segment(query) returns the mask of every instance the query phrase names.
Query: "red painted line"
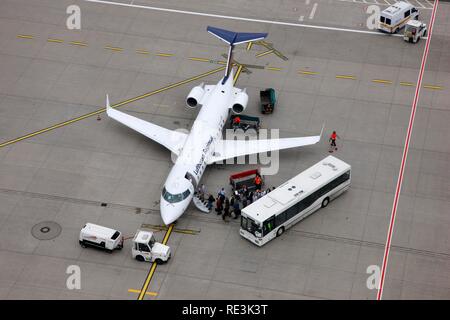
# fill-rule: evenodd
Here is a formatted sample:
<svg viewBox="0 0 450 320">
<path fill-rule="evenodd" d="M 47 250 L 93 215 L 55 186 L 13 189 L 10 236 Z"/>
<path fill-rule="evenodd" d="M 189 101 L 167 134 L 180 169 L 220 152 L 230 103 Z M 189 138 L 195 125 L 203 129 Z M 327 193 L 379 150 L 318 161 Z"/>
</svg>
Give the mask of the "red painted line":
<svg viewBox="0 0 450 320">
<path fill-rule="evenodd" d="M 383 259 L 380 281 L 377 296 L 377 300 L 381 300 L 382 298 L 385 276 L 387 267 L 395 221 L 396 214 L 402 185 L 405 167 L 408 153 L 412 130 L 419 98 L 420 90 L 426 63 L 427 60 L 434 22 L 439 0 L 435 0 L 429 25 L 428 35 L 425 48 L 423 53 L 420 70 L 416 86 L 414 98 L 411 111 L 407 133 L 404 146 L 402 159 L 393 203 L 390 221 Z"/>
</svg>

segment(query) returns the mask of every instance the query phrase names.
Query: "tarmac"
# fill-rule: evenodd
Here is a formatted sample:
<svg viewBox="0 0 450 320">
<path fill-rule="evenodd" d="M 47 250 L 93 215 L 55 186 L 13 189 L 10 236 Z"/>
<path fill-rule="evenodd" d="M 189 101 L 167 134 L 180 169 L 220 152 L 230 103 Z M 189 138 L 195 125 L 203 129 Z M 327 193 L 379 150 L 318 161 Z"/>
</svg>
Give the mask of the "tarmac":
<svg viewBox="0 0 450 320">
<path fill-rule="evenodd" d="M 315 1 L 241 1 L 210 4 L 204 1 L 126 1 L 126 5 L 80 1 L 58 1 L 2 0 L 0 10 L 0 299 L 375 299 L 377 290 L 367 288 L 368 266 L 381 266 L 407 127 L 425 41 L 414 44 L 366 28 L 368 3 L 339 0 Z M 215 213 L 204 214 L 191 205 L 170 232 L 165 232 L 159 212 L 160 191 L 172 165 L 169 151 L 107 117 L 103 111 L 106 93 L 120 110 L 171 129 L 189 129 L 199 110 L 185 108 L 185 98 L 192 87 L 202 82 L 214 85 L 221 77 L 226 46 L 205 31 L 208 25 L 239 31 L 270 33 L 265 43 L 236 47 L 236 62 L 248 67 L 238 75 L 236 87 L 246 88 L 250 98 L 245 114 L 260 116 L 263 128 L 280 130 L 280 137 L 314 135 L 325 125 L 323 140 L 317 145 L 280 152 L 279 172 L 266 178 L 266 186 L 277 186 L 329 155 L 327 137 L 335 129 L 341 138 L 335 156 L 352 165 L 352 186 L 346 193 L 260 249 L 240 236 L 238 219 L 225 224 Z M 440 2 L 412 135 L 386 276 L 383 299 L 450 299 L 450 290 L 450 116 L 450 3 Z M 152 264 L 132 260 L 129 239 L 123 250 L 110 254 L 93 249 L 82 249 L 78 243 L 79 231 L 87 221 L 121 230 L 126 237 L 132 237 L 138 228 L 153 230 L 158 241 L 166 240 L 173 252 L 171 260 L 151 271 Z M 257 165 L 215 165 L 207 168 L 202 181 L 212 193 L 227 185 L 229 175 Z M 275 88 L 279 99 L 273 115 L 261 115 L 259 108 L 259 89 Z M 81 8 L 81 30 L 68 30 L 66 8 L 74 3 Z M 79 266 L 81 289 L 68 289 L 69 266 Z M 419 0 L 422 21 L 429 22 L 433 1 Z"/>
</svg>

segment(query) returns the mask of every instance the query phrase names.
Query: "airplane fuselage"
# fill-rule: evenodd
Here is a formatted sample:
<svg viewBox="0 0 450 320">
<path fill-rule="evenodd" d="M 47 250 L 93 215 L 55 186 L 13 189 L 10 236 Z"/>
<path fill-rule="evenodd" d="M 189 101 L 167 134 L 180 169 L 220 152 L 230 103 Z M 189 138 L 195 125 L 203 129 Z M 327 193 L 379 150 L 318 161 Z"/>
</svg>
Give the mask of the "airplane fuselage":
<svg viewBox="0 0 450 320">
<path fill-rule="evenodd" d="M 202 99 L 202 106 L 196 119 L 177 159 L 171 170 L 165 183 L 161 198 L 160 206 L 162 218 L 165 224 L 169 224 L 175 221 L 184 213 L 192 199 L 195 190 L 206 168 L 208 159 L 214 152 L 216 142 L 221 140 L 223 128 L 228 118 L 234 95 L 239 89 L 234 88 L 233 83 L 233 73 L 232 71 L 226 82 L 222 85 L 222 80 L 210 91 L 206 90 L 204 97 Z"/>
</svg>

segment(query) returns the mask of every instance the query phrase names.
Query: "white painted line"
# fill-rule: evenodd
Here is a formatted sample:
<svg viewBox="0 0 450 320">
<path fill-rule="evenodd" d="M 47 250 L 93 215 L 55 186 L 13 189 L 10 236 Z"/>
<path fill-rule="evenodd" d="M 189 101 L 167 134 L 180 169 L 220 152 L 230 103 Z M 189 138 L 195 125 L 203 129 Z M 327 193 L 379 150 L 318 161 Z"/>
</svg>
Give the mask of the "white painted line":
<svg viewBox="0 0 450 320">
<path fill-rule="evenodd" d="M 302 22 L 304 20 L 304 16 L 303 15 L 299 17 L 298 21 Z"/>
<path fill-rule="evenodd" d="M 420 1 L 416 0 L 414 1 L 422 8 L 426 8 Z"/>
<path fill-rule="evenodd" d="M 433 3 L 429 2 L 431 1 L 425 0 L 425 2 L 426 2 L 431 6 L 433 7 Z"/>
<path fill-rule="evenodd" d="M 316 2 L 313 6 L 312 10 L 309 16 L 309 19 L 313 19 L 316 11 L 317 9 L 318 4 Z"/>
<path fill-rule="evenodd" d="M 155 7 L 140 5 L 134 5 L 122 3 L 113 2 L 109 1 L 93 0 L 83 0 L 86 2 L 104 4 L 143 9 L 165 12 L 185 14 L 189 15 L 210 17 L 223 19 L 244 21 L 287 26 L 307 28 L 313 29 L 326 30 L 365 34 L 381 36 L 386 36 L 403 37 L 403 34 L 392 34 L 392 35 L 380 32 L 345 28 L 331 27 L 316 25 L 303 24 L 286 22 L 280 21 L 276 21 L 257 19 L 233 16 L 220 15 L 216 14 L 212 14 L 200 12 L 188 11 Z"/>
</svg>

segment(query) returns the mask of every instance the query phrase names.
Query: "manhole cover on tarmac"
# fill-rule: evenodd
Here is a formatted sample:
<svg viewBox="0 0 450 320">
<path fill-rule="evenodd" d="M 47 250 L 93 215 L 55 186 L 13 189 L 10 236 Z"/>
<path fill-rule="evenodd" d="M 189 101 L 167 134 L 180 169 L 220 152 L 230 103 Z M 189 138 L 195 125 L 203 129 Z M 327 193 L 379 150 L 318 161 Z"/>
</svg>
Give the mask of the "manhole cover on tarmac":
<svg viewBox="0 0 450 320">
<path fill-rule="evenodd" d="M 33 236 L 34 237 L 39 240 L 50 240 L 55 238 L 60 235 L 62 227 L 57 223 L 52 221 L 45 221 L 37 224 L 32 228 L 31 232 Z"/>
</svg>

